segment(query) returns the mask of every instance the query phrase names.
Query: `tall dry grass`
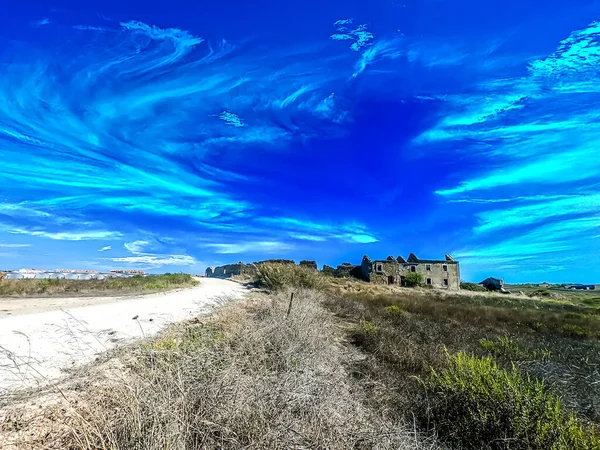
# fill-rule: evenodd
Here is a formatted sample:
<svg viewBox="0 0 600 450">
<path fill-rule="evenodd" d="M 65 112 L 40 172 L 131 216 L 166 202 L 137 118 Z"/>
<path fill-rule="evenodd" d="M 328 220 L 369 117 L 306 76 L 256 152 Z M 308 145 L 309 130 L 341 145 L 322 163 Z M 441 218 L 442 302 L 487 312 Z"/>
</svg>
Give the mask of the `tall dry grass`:
<svg viewBox="0 0 600 450">
<path fill-rule="evenodd" d="M 266 289 L 270 291 L 278 291 L 291 288 L 297 288 L 321 290 L 327 287 L 328 283 L 327 277 L 312 268 L 304 266 L 297 266 L 293 264 L 269 263 L 261 263 L 257 265 L 257 271 L 254 277 L 254 284 L 258 287 Z"/>
<path fill-rule="evenodd" d="M 276 449 L 289 448 L 348 448 L 415 449 L 436 448 L 434 444 L 407 430 L 402 422 L 387 419 L 381 410 L 367 407 L 364 388 L 348 371 L 355 356 L 340 339 L 341 333 L 334 323 L 332 315 L 323 308 L 321 293 L 297 291 L 289 314 L 289 292 L 282 292 L 268 299 L 254 300 L 244 305 L 229 304 L 204 323 L 187 325 L 183 330 L 170 332 L 139 347 L 129 355 L 127 372 L 121 380 L 103 383 L 91 392 L 86 406 L 79 409 L 80 420 L 74 424 L 65 448 L 90 449 L 140 449 L 144 450 L 234 448 Z"/>
</svg>

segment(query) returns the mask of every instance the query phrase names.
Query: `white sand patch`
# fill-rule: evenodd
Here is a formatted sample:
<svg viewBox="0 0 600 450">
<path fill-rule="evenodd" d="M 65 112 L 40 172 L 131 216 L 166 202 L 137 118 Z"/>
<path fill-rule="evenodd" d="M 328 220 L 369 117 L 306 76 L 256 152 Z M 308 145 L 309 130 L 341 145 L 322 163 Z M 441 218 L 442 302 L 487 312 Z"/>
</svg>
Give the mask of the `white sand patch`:
<svg viewBox="0 0 600 450">
<path fill-rule="evenodd" d="M 68 308 L 69 304 L 78 304 L 76 299 L 60 299 L 54 303 L 62 306 L 60 310 L 37 312 L 13 316 L 0 317 L 0 395 L 14 389 L 34 387 L 61 377 L 67 369 L 89 363 L 98 354 L 132 339 L 151 336 L 164 328 L 167 324 L 191 318 L 215 305 L 223 297 L 241 297 L 245 291 L 244 287 L 231 281 L 203 277 L 199 286 L 189 289 L 132 298 L 100 298 L 97 304 Z"/>
</svg>

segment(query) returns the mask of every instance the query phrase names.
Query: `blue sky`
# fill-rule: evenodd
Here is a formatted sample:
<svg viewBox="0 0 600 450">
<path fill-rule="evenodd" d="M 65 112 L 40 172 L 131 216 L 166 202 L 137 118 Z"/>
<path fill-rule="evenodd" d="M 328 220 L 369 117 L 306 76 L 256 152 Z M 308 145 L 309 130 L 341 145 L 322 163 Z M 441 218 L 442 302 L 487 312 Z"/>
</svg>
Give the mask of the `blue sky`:
<svg viewBox="0 0 600 450">
<path fill-rule="evenodd" d="M 414 252 L 422 258 L 437 258 L 449 253 L 460 260 L 463 278 L 476 281 L 492 274 L 510 282 L 533 281 L 600 282 L 600 193 L 600 2 L 443 0 L 337 1 L 240 2 L 64 1 L 50 2 L 11 2 L 0 18 L 0 267 L 5 268 L 139 268 L 152 272 L 176 271 L 201 272 L 208 265 L 277 257 L 317 260 L 320 265 L 359 261 L 365 253 L 377 258 Z"/>
</svg>

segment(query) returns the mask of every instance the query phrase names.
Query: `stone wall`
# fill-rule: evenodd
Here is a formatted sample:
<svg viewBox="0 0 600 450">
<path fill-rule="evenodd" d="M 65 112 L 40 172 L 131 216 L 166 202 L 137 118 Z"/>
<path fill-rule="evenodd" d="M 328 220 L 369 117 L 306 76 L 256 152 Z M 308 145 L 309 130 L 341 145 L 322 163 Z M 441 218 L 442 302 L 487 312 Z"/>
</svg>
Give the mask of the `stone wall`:
<svg viewBox="0 0 600 450">
<path fill-rule="evenodd" d="M 460 282 L 459 265 L 455 262 L 439 262 L 435 261 L 426 262 L 421 261 L 418 263 L 409 265 L 408 270 L 410 270 L 410 266 L 415 266 L 415 273 L 420 273 L 423 277 L 423 285 L 425 286 L 429 285 L 435 288 L 454 290 L 460 290 Z"/>
<path fill-rule="evenodd" d="M 207 269 L 207 276 L 219 278 L 228 278 L 234 276 L 244 275 L 251 276 L 255 275 L 257 269 L 255 264 L 246 264 L 240 261 L 240 263 L 221 266 L 216 267 L 212 270 L 212 274 L 210 276 Z"/>
</svg>

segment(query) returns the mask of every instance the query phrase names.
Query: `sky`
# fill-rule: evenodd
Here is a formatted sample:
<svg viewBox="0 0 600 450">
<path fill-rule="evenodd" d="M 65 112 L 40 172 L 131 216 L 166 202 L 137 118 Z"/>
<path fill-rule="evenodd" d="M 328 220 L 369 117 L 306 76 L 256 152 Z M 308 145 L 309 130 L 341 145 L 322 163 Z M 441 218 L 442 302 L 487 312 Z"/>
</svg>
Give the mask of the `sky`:
<svg viewBox="0 0 600 450">
<path fill-rule="evenodd" d="M 240 2 L 236 1 L 30 1 L 5 4 L 0 19 L 0 268 L 141 269 L 152 273 L 175 272 L 202 273 L 207 266 L 269 258 L 310 259 L 322 264 L 359 263 L 365 253 L 374 259 L 413 253 L 422 258 L 441 259 L 448 253 L 461 262 L 461 278 L 475 282 L 492 275 L 510 282 L 600 282 L 600 3 L 596 1 L 430 0 Z"/>
</svg>

